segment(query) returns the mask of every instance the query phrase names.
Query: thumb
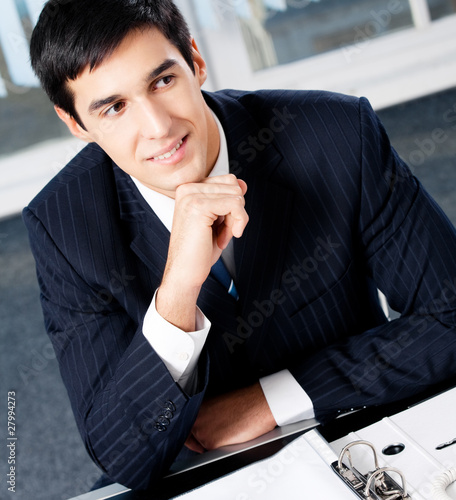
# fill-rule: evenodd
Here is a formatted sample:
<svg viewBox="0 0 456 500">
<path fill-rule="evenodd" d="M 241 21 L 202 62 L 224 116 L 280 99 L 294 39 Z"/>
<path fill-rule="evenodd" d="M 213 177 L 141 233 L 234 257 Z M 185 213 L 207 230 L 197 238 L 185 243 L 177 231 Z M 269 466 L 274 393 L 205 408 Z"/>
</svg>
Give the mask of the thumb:
<svg viewBox="0 0 456 500">
<path fill-rule="evenodd" d="M 243 197 L 246 193 L 248 188 L 246 182 L 241 179 L 237 179 L 239 185 L 242 191 L 242 192 Z"/>
</svg>

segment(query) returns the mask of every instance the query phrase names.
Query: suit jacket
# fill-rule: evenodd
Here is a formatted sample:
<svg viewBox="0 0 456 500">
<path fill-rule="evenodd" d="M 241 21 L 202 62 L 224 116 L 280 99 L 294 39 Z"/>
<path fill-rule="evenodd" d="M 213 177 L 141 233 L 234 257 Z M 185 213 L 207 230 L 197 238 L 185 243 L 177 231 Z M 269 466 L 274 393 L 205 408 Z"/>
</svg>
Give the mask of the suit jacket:
<svg viewBox="0 0 456 500">
<path fill-rule="evenodd" d="M 456 234 L 452 225 L 393 150 L 381 124 L 366 100 L 322 92 L 263 91 L 257 92 L 224 91 L 204 94 L 207 102 L 220 119 L 227 137 L 231 171 L 247 182 L 246 209 L 251 219 L 242 238 L 234 242 L 236 285 L 241 299 L 236 303 L 210 274 L 203 287 L 197 304 L 213 324 L 199 363 L 199 386 L 195 394 L 184 393 L 141 333 L 142 321 L 165 268 L 169 233 L 138 192 L 133 182 L 97 145 L 91 144 L 75 157 L 23 211 L 36 263 L 46 327 L 55 349 L 79 429 L 92 459 L 114 480 L 135 489 L 147 488 L 170 467 L 190 431 L 204 395 L 216 394 L 250 384 L 264 376 L 287 367 L 312 399 L 317 419 L 324 421 L 348 409 L 388 402 L 417 392 L 456 373 Z M 392 307 L 401 313 L 401 318 L 388 323 L 378 304 L 376 288 L 382 289 Z"/>
</svg>

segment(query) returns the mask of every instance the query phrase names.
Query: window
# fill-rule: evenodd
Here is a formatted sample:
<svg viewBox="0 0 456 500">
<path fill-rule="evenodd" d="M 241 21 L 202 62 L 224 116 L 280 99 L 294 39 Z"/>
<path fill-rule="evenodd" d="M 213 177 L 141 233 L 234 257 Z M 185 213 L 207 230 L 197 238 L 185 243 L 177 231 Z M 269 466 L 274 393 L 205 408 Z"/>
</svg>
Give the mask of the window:
<svg viewBox="0 0 456 500">
<path fill-rule="evenodd" d="M 0 157 L 41 141 L 57 137 L 68 136 L 66 129 L 57 117 L 49 100 L 41 89 L 29 63 L 29 41 L 37 13 L 44 3 L 40 0 L 2 0 L 0 19 Z"/>
<path fill-rule="evenodd" d="M 412 16 L 408 0 L 391 0 L 386 2 L 379 0 L 245 0 L 243 9 L 236 9 L 253 70 L 259 70 L 279 64 L 285 64 L 313 56 L 349 45 L 361 40 L 381 36 L 400 29 L 413 26 Z"/>
<path fill-rule="evenodd" d="M 252 71 L 257 71 L 308 58 L 357 43 L 379 37 L 408 28 L 421 27 L 432 21 L 448 16 L 456 12 L 456 0 L 214 0 L 192 0 L 200 28 L 216 29 L 221 27 L 230 14 L 234 13 L 241 31 Z"/>
<path fill-rule="evenodd" d="M 428 5 L 432 21 L 455 13 L 456 11 L 456 0 L 427 0 Z"/>
</svg>

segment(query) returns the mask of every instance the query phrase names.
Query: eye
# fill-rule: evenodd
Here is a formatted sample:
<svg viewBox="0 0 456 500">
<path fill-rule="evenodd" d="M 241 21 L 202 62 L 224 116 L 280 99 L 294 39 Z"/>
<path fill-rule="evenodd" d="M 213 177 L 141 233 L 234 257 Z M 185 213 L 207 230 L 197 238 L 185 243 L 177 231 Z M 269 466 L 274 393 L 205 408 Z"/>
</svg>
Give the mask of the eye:
<svg viewBox="0 0 456 500">
<path fill-rule="evenodd" d="M 159 89 L 164 88 L 170 85 L 174 79 L 174 76 L 168 75 L 167 75 L 156 81 L 156 82 L 154 85 L 154 89 Z"/>
<path fill-rule="evenodd" d="M 109 117 L 113 117 L 119 114 L 123 109 L 125 105 L 123 102 L 118 102 L 113 105 L 104 112 L 104 116 Z"/>
</svg>

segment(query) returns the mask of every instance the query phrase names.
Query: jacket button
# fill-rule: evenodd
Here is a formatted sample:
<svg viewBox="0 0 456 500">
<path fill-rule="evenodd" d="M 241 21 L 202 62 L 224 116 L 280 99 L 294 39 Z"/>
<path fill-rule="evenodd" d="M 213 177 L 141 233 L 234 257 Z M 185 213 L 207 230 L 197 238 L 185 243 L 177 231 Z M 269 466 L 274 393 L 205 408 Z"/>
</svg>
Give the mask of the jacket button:
<svg viewBox="0 0 456 500">
<path fill-rule="evenodd" d="M 172 411 L 165 409 L 165 411 L 163 413 L 164 417 L 166 417 L 168 419 L 172 419 L 174 415 Z"/>
<path fill-rule="evenodd" d="M 165 425 L 161 424 L 158 422 L 157 421 L 154 427 L 159 432 L 163 432 L 167 430 L 167 427 Z"/>
<path fill-rule="evenodd" d="M 166 427 L 167 426 L 168 426 L 170 422 L 165 416 L 161 415 L 160 415 L 157 420 L 157 423 Z"/>
<path fill-rule="evenodd" d="M 164 407 L 165 410 L 170 410 L 168 411 L 175 412 L 176 410 L 176 408 L 173 402 L 168 400 L 165 404 Z"/>
</svg>

